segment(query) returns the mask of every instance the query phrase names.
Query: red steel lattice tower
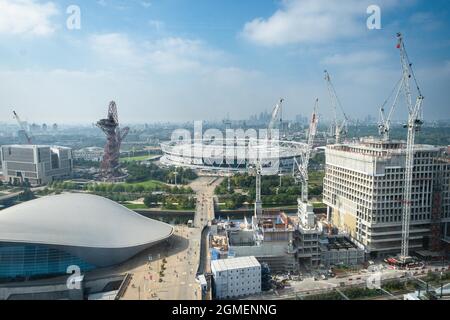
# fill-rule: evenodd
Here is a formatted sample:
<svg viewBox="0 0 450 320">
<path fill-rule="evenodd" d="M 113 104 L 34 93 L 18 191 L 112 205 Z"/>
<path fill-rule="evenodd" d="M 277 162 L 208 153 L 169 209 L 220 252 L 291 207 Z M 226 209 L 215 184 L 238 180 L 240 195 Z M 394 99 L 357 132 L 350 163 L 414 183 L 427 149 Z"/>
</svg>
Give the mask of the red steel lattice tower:
<svg viewBox="0 0 450 320">
<path fill-rule="evenodd" d="M 102 177 L 108 180 L 122 175 L 119 167 L 120 147 L 122 142 L 127 135 L 129 131 L 128 127 L 121 129 L 119 123 L 116 103 L 112 100 L 109 105 L 108 114 L 106 119 L 102 119 L 97 122 L 97 126 L 106 134 L 107 140 L 104 151 L 104 154 L 101 169 Z"/>
</svg>

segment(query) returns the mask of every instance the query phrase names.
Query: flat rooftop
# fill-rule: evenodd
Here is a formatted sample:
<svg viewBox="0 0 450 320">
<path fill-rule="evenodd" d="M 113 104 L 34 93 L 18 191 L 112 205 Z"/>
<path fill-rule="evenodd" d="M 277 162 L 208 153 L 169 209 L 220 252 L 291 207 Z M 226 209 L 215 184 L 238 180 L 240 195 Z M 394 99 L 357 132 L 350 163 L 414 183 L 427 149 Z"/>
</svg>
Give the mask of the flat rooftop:
<svg viewBox="0 0 450 320">
<path fill-rule="evenodd" d="M 327 244 L 325 244 L 328 250 L 346 250 L 354 248 L 357 249 L 357 246 L 348 239 L 344 237 L 330 237 Z"/>
<path fill-rule="evenodd" d="M 67 149 L 72 149 L 68 147 L 67 147 L 52 145 L 30 145 L 24 144 L 26 145 L 20 145 L 16 144 L 14 145 L 0 145 L 0 147 L 5 148 L 3 147 L 10 148 L 21 148 L 25 149 L 38 148 L 50 148 Z"/>
<path fill-rule="evenodd" d="M 327 149 L 342 151 L 353 153 L 368 154 L 378 154 L 378 155 L 390 153 L 406 153 L 406 142 L 401 140 L 390 140 L 386 141 L 379 138 L 371 137 L 365 137 L 367 138 L 362 138 L 358 141 L 353 141 L 340 144 L 327 145 Z M 432 145 L 416 144 L 414 147 L 415 151 L 439 151 L 443 149 L 443 147 L 434 146 Z"/>
<path fill-rule="evenodd" d="M 220 272 L 221 271 L 240 269 L 254 267 L 260 267 L 260 264 L 254 256 L 249 256 L 245 257 L 231 258 L 226 259 L 214 260 L 211 263 L 211 268 L 216 271 Z"/>
</svg>

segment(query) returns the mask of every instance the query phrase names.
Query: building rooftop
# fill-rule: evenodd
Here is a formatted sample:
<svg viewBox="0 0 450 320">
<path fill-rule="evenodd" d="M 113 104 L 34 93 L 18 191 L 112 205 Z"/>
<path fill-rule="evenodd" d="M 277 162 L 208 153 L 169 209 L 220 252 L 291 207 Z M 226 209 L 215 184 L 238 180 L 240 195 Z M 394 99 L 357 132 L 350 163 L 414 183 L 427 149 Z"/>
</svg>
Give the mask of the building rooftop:
<svg viewBox="0 0 450 320">
<path fill-rule="evenodd" d="M 165 223 L 144 217 L 111 200 L 95 195 L 72 193 L 44 197 L 29 201 L 0 211 L 0 242 L 13 243 L 31 243 L 38 244 L 96 248 L 125 248 L 143 245 L 160 241 L 169 237 L 173 234 L 173 227 Z"/>
<path fill-rule="evenodd" d="M 355 154 L 374 157 L 390 157 L 394 155 L 405 155 L 406 151 L 405 142 L 401 141 L 384 141 L 380 139 L 372 138 L 363 138 L 359 141 L 354 141 L 343 143 L 344 144 L 327 145 L 327 151 L 334 151 L 345 152 L 351 154 Z M 416 144 L 414 147 L 415 152 L 442 152 L 444 148 L 431 145 Z"/>
<path fill-rule="evenodd" d="M 32 145 L 25 144 L 23 145 L 15 144 L 13 145 L 1 145 L 0 147 L 20 148 L 26 149 L 35 148 L 53 148 L 66 149 L 70 149 L 72 148 L 67 147 L 52 145 L 36 145 L 30 144 Z"/>
<path fill-rule="evenodd" d="M 211 262 L 211 266 L 213 270 L 218 271 L 223 271 L 239 269 L 254 267 L 260 267 L 260 264 L 254 256 L 249 256 L 245 257 L 231 258 L 226 259 L 214 260 Z"/>
</svg>

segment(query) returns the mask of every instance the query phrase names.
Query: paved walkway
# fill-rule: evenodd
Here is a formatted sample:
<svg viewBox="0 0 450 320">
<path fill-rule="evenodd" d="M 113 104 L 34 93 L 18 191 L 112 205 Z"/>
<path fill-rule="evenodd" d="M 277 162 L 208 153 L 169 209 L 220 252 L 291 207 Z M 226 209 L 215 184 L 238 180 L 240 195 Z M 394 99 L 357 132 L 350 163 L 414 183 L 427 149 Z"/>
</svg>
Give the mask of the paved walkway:
<svg viewBox="0 0 450 320">
<path fill-rule="evenodd" d="M 211 177 L 200 177 L 189 185 L 197 193 L 197 207 L 194 222 L 194 227 L 190 228 L 184 225 L 175 226 L 175 234 L 168 244 L 164 246 L 159 245 L 142 255 L 139 262 L 135 268 L 129 271 L 133 277 L 122 299 L 135 300 L 201 300 L 201 290 L 196 275 L 200 260 L 201 231 L 214 217 L 214 211 L 213 196 L 215 187 L 220 183 L 220 179 L 213 181 Z M 208 268 L 209 259 L 205 262 Z M 164 269 L 163 274 L 159 273 Z"/>
</svg>

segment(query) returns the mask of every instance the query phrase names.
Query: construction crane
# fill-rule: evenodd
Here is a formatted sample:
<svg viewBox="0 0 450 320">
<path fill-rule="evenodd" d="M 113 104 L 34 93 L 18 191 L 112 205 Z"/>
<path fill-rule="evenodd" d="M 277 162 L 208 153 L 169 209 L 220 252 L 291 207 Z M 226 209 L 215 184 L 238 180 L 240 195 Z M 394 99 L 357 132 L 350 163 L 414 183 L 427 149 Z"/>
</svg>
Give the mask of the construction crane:
<svg viewBox="0 0 450 320">
<path fill-rule="evenodd" d="M 25 127 L 18 114 L 14 111 L 13 112 L 14 117 L 18 124 L 20 128 L 23 132 L 26 138 L 28 144 L 32 144 L 32 140 L 28 133 Z"/>
<path fill-rule="evenodd" d="M 258 154 L 258 158 L 254 161 L 256 162 L 248 165 L 248 170 L 249 174 L 254 175 L 255 175 L 256 180 L 255 187 L 255 194 L 254 213 L 254 217 L 256 218 L 261 216 L 262 212 L 261 186 L 262 166 L 261 160 Z"/>
<path fill-rule="evenodd" d="M 280 99 L 279 101 L 274 108 L 272 112 L 271 118 L 269 123 L 267 132 L 268 134 L 268 139 L 271 140 L 273 131 L 278 123 L 280 130 L 282 127 L 282 105 L 284 101 L 284 99 Z"/>
<path fill-rule="evenodd" d="M 397 83 L 393 89 L 388 97 L 380 108 L 380 119 L 378 125 L 379 133 L 383 141 L 388 141 L 390 137 L 390 131 L 391 119 L 394 111 L 397 105 L 398 99 L 403 89 L 403 76 Z M 388 103 L 390 99 L 394 94 L 395 92 L 395 96 L 388 114 L 385 114 L 385 108 Z"/>
<path fill-rule="evenodd" d="M 295 157 L 294 161 L 298 171 L 294 176 L 296 179 L 300 180 L 302 185 L 301 196 L 300 200 L 306 203 L 308 200 L 308 180 L 309 182 L 308 168 L 311 154 L 315 138 L 317 132 L 318 118 L 317 114 L 318 104 L 318 99 L 316 99 L 313 113 L 311 118 L 308 135 L 307 147 L 304 153 L 302 153 L 301 160 L 300 164 Z"/>
<path fill-rule="evenodd" d="M 399 33 L 397 34 L 398 42 L 397 47 L 400 51 L 400 56 L 402 69 L 403 93 L 405 94 L 406 102 L 408 109 L 408 120 L 405 126 L 408 131 L 407 136 L 406 157 L 405 166 L 403 203 L 402 216 L 402 237 L 400 258 L 403 263 L 405 263 L 409 256 L 409 238 L 411 211 L 412 197 L 411 199 L 414 161 L 414 153 L 415 135 L 418 130 L 419 132 L 423 122 L 421 119 L 422 115 L 422 106 L 424 98 L 421 92 L 406 51 L 402 35 L 403 34 Z M 414 106 L 412 100 L 412 95 L 410 87 L 410 81 L 413 77 L 418 93 Z"/>
<path fill-rule="evenodd" d="M 342 106 L 338 97 L 334 86 L 331 80 L 331 77 L 326 69 L 324 72 L 331 103 L 332 108 L 334 116 L 334 133 L 336 145 L 342 142 L 342 138 L 346 136 L 348 132 L 347 125 L 349 120 Z M 340 122 L 338 118 L 338 112 L 337 110 L 338 106 L 341 111 L 343 115 L 343 120 Z"/>
</svg>

